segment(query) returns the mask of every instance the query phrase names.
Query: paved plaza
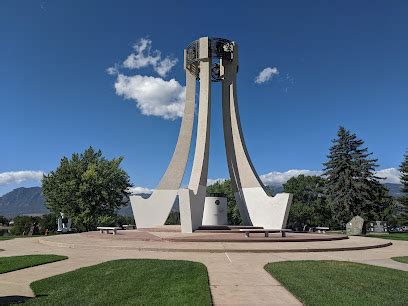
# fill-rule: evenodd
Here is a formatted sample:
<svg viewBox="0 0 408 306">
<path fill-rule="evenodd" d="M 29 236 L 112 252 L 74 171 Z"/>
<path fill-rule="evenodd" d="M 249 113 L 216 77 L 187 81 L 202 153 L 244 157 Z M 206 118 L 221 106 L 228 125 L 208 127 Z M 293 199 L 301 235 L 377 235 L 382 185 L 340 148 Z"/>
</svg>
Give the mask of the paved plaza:
<svg viewBox="0 0 408 306">
<path fill-rule="evenodd" d="M 145 239 L 136 241 L 130 238 L 129 232 L 120 232 L 117 236 L 109 235 L 102 235 L 96 232 L 77 234 L 7 240 L 0 242 L 0 256 L 8 256 L 38 254 L 53 254 L 69 256 L 67 260 L 7 273 L 0 275 L 0 296 L 34 296 L 29 286 L 31 282 L 80 268 L 116 259 L 148 259 L 187 260 L 200 262 L 206 265 L 209 275 L 211 294 L 215 305 L 237 304 L 302 305 L 299 301 L 264 270 L 264 265 L 270 262 L 293 260 L 328 260 L 351 261 L 408 271 L 408 265 L 391 260 L 391 257 L 408 255 L 408 241 L 391 241 L 376 238 L 352 237 L 343 240 L 304 242 L 271 242 L 267 243 L 257 242 L 176 242 Z M 178 234 L 173 232 L 148 232 L 159 237 Z M 358 246 L 376 246 L 376 248 L 363 250 L 351 250 Z M 343 251 L 329 251 L 330 248 L 351 249 Z M 310 251 L 318 248 L 326 250 L 324 252 Z M 390 241 L 392 245 L 386 246 Z"/>
</svg>

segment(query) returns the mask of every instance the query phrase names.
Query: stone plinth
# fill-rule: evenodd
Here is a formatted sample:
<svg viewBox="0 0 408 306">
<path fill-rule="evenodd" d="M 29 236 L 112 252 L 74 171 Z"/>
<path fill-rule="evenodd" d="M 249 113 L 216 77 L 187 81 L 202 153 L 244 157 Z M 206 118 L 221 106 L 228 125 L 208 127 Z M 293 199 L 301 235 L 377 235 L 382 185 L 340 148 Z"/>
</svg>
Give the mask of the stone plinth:
<svg viewBox="0 0 408 306">
<path fill-rule="evenodd" d="M 212 196 L 210 197 L 206 197 L 205 200 L 204 210 L 202 224 L 203 226 L 224 225 L 228 223 L 227 213 L 228 213 L 227 201 L 227 197 L 220 197 Z"/>
</svg>

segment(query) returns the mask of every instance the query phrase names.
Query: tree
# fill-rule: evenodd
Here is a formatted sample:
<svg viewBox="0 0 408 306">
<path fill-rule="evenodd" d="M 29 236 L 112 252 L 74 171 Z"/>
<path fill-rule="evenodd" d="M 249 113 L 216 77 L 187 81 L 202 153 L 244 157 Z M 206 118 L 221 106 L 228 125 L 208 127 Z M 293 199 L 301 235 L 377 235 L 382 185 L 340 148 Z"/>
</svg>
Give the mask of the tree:
<svg viewBox="0 0 408 306">
<path fill-rule="evenodd" d="M 33 218 L 29 216 L 18 216 L 13 219 L 14 223 L 10 231 L 12 235 L 28 235 L 33 226 L 35 231 L 35 222 Z"/>
<path fill-rule="evenodd" d="M 40 229 L 41 233 L 45 233 L 46 230 L 48 230 L 48 232 L 55 232 L 57 229 L 57 215 L 53 213 L 49 213 L 51 214 L 46 214 L 42 216 L 38 219 L 39 231 Z"/>
<path fill-rule="evenodd" d="M 343 224 L 347 222 L 354 216 L 359 215 L 366 220 L 372 220 L 378 218 L 381 213 L 387 206 L 391 204 L 391 199 L 388 195 L 388 191 L 380 182 L 380 178 L 375 176 L 375 169 L 377 166 L 377 159 L 371 158 L 372 153 L 368 153 L 368 148 L 362 148 L 364 141 L 358 139 L 356 135 L 343 127 L 340 127 L 337 134 L 337 139 L 332 140 L 333 144 L 328 155 L 328 161 L 324 163 L 325 169 L 324 175 L 327 179 L 326 188 L 326 193 L 333 215 L 335 221 L 339 224 Z"/>
<path fill-rule="evenodd" d="M 1 215 L 0 216 L 0 225 L 8 225 L 8 221 L 9 222 L 7 218 Z"/>
<path fill-rule="evenodd" d="M 218 181 L 211 185 L 207 187 L 207 194 L 214 193 L 221 193 L 225 194 L 227 198 L 228 208 L 228 220 L 229 224 L 234 225 L 238 225 L 242 224 L 242 220 L 237 206 L 233 190 L 232 191 L 231 181 L 229 178 L 228 180 L 222 181 Z"/>
<path fill-rule="evenodd" d="M 42 182 L 42 188 L 45 199 L 46 206 L 56 214 L 63 213 L 68 217 L 72 218 L 74 226 L 80 230 L 91 230 L 95 229 L 99 222 L 107 222 L 110 216 L 115 216 L 118 209 L 126 204 L 126 200 L 129 195 L 126 188 L 131 187 L 127 173 L 119 167 L 123 157 L 107 160 L 102 154 L 101 150 L 95 151 L 91 146 L 86 150 L 82 154 L 74 153 L 70 159 L 63 157 L 58 168 L 43 177 Z"/>
<path fill-rule="evenodd" d="M 401 192 L 404 194 L 399 198 L 399 202 L 403 205 L 403 210 L 401 215 L 400 220 L 401 225 L 408 225 L 408 152 L 404 155 L 404 159 L 401 164 L 399 169 L 401 173 L 400 180 L 402 184 L 402 187 Z"/>
<path fill-rule="evenodd" d="M 165 225 L 180 225 L 180 212 L 178 211 L 171 211 L 169 214 L 165 223 Z"/>
<path fill-rule="evenodd" d="M 322 226 L 324 225 L 329 226 L 332 222 L 332 218 L 330 208 L 328 207 L 324 191 L 325 185 L 325 179 L 318 176 L 308 176 L 300 175 L 297 177 L 293 177 L 286 182 L 283 186 L 285 192 L 293 194 L 293 198 L 288 219 L 288 227 L 298 230 L 303 230 L 304 226 Z"/>
</svg>

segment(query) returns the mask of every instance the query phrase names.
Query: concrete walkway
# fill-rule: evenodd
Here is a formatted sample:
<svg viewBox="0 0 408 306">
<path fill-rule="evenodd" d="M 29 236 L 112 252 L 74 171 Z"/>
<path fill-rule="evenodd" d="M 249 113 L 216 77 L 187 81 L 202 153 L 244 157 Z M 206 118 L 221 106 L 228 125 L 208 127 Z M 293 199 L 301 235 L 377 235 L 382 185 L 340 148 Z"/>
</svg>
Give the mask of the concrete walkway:
<svg viewBox="0 0 408 306">
<path fill-rule="evenodd" d="M 408 271 L 408 265 L 392 261 L 390 257 L 408 255 L 408 242 L 400 241 L 392 241 L 393 245 L 385 248 L 357 251 L 310 253 L 235 253 L 183 252 L 164 252 L 142 251 L 135 249 L 121 249 L 120 246 L 109 248 L 98 246 L 100 241 L 96 240 L 92 246 L 85 244 L 63 244 L 64 240 L 75 239 L 81 241 L 81 235 L 57 236 L 61 241 L 61 245 L 51 245 L 40 243 L 38 238 L 29 238 L 0 241 L 0 248 L 6 250 L 0 252 L 0 256 L 8 256 L 38 254 L 48 254 L 67 255 L 69 259 L 62 261 L 8 273 L 0 274 L 0 296 L 34 296 L 28 285 L 34 281 L 80 268 L 111 260 L 130 258 L 148 258 L 186 260 L 201 262 L 207 266 L 212 297 L 215 305 L 256 305 L 262 304 L 275 305 L 300 305 L 302 304 L 263 269 L 264 265 L 270 262 L 289 260 L 344 260 L 376 265 Z M 357 237 L 359 239 L 377 239 Z"/>
</svg>

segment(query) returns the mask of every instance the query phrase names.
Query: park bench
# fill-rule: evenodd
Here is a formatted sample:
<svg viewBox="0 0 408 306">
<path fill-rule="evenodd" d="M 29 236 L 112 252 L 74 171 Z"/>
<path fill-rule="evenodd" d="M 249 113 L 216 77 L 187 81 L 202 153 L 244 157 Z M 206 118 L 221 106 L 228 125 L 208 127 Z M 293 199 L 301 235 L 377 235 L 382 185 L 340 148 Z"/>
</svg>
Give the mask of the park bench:
<svg viewBox="0 0 408 306">
<path fill-rule="evenodd" d="M 328 232 L 329 228 L 330 227 L 315 227 L 315 228 L 318 232 L 319 233 L 326 233 L 327 230 Z"/>
<path fill-rule="evenodd" d="M 105 231 L 108 235 L 111 231 L 113 234 L 114 235 L 116 235 L 117 231 L 118 230 L 122 228 L 116 227 L 97 227 L 97 231 L 98 229 L 102 235 Z"/>
<path fill-rule="evenodd" d="M 123 229 L 127 230 L 131 230 L 136 229 L 136 225 L 122 225 Z"/>
<path fill-rule="evenodd" d="M 293 231 L 289 229 L 240 229 L 240 232 L 244 232 L 246 237 L 248 238 L 250 237 L 250 233 L 264 233 L 265 235 L 265 237 L 269 237 L 269 233 L 281 233 L 282 237 L 286 237 L 286 233 L 289 232 Z"/>
</svg>

